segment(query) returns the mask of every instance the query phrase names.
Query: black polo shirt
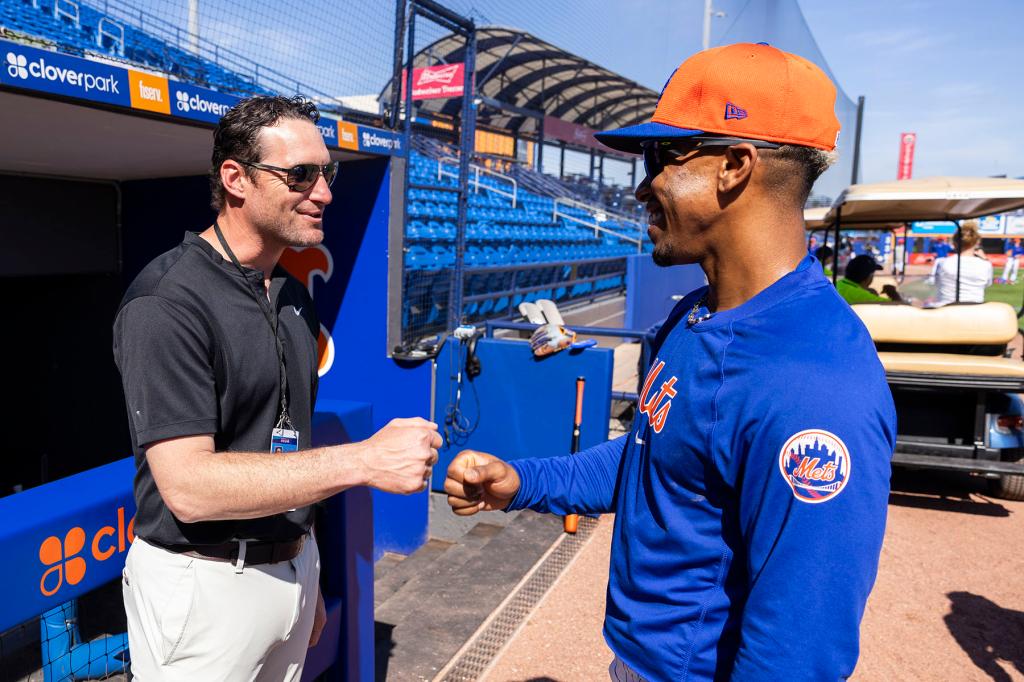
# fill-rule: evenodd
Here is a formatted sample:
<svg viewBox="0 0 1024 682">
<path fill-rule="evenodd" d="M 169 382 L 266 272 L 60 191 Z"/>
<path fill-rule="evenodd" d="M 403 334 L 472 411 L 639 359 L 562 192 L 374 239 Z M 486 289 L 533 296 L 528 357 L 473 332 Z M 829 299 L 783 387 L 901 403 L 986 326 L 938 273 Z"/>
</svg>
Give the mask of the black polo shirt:
<svg viewBox="0 0 1024 682">
<path fill-rule="evenodd" d="M 145 456 L 146 446 L 159 440 L 212 433 L 217 451 L 270 452 L 271 433 L 279 414 L 279 366 L 273 333 L 251 290 L 263 291 L 262 273 L 247 268 L 244 275 L 199 235 L 187 232 L 181 245 L 155 259 L 136 277 L 124 296 L 114 324 L 114 356 L 122 377 L 137 471 L 133 487 L 138 510 L 134 529 L 137 536 L 162 544 L 214 544 L 236 539 L 289 540 L 308 531 L 313 509 L 307 506 L 285 514 L 249 520 L 182 523 L 170 512 L 159 494 Z M 318 322 L 310 296 L 304 286 L 277 267 L 272 276 L 270 298 L 277 315 L 287 371 L 290 418 L 300 434 L 299 449 L 310 448 L 312 412 L 318 382 Z"/>
</svg>

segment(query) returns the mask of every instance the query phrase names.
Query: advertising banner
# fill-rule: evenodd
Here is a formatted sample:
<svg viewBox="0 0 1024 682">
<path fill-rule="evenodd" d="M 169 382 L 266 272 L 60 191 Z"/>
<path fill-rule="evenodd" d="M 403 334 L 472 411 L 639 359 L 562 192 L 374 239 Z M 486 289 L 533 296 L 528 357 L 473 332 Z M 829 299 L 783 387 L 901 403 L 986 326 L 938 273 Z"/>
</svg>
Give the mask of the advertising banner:
<svg viewBox="0 0 1024 682">
<path fill-rule="evenodd" d="M 359 125 L 358 130 L 358 147 L 360 151 L 378 154 L 385 154 L 403 156 L 404 152 L 401 135 L 390 131 Z"/>
<path fill-rule="evenodd" d="M 334 147 L 338 147 L 338 119 L 334 118 L 322 113 L 316 125 L 327 146 Z"/>
<path fill-rule="evenodd" d="M 50 93 L 72 98 L 113 105 L 214 124 L 241 98 L 172 80 L 160 75 L 112 66 L 107 64 L 0 40 L 0 55 L 3 59 L 0 75 L 0 85 Z M 405 155 L 401 135 L 390 131 L 345 122 L 324 113 L 317 125 L 326 144 L 330 147 L 377 154 Z"/>
<path fill-rule="evenodd" d="M 128 69 L 130 88 L 131 107 L 144 110 L 170 115 L 170 99 L 167 79 L 161 76 Z"/>
<path fill-rule="evenodd" d="M 546 139 L 552 139 L 562 141 L 570 144 L 608 151 L 601 145 L 593 138 L 594 130 L 585 126 L 569 122 L 558 118 L 547 116 L 544 120 L 544 135 Z"/>
<path fill-rule="evenodd" d="M 1009 216 L 1005 216 L 1005 234 L 1017 236 L 1024 235 L 1024 216 L 1016 215 L 1011 215 Z"/>
<path fill-rule="evenodd" d="M 358 132 L 358 126 L 354 123 L 343 121 L 338 121 L 338 141 L 337 146 L 341 149 L 356 151 L 359 149 Z"/>
<path fill-rule="evenodd" d="M 464 80 L 465 66 L 462 62 L 426 67 L 414 68 L 412 81 L 413 95 L 413 100 L 461 97 L 464 91 Z M 407 71 L 403 69 L 402 82 L 402 97 L 405 98 L 405 87 L 407 80 Z"/>
<path fill-rule="evenodd" d="M 912 175 L 914 152 L 916 141 L 916 133 L 902 133 L 900 139 L 900 143 L 897 180 L 910 179 Z"/>
<path fill-rule="evenodd" d="M 233 96 L 197 87 L 176 81 L 170 81 L 170 89 L 174 105 L 171 113 L 176 116 L 215 124 L 240 99 Z"/>
<path fill-rule="evenodd" d="M 0 83 L 6 85 L 121 106 L 132 106 L 132 97 L 129 91 L 128 71 L 125 69 L 5 41 L 0 44 L 0 49 L 4 54 L 4 67 L 0 74 Z"/>
<path fill-rule="evenodd" d="M 1004 216 L 999 215 L 995 216 L 986 216 L 978 219 L 979 232 L 984 235 L 1002 235 L 1004 231 Z"/>
</svg>

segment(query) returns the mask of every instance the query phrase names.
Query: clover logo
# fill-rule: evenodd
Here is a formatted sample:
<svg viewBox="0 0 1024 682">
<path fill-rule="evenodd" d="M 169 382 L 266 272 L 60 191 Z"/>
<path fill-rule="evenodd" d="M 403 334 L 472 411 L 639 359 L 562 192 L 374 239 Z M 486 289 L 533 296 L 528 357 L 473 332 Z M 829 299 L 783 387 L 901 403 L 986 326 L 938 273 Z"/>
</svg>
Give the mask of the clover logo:
<svg viewBox="0 0 1024 682">
<path fill-rule="evenodd" d="M 28 79 L 27 58 L 23 55 L 17 55 L 12 52 L 7 52 L 8 72 L 12 78 Z"/>
<path fill-rule="evenodd" d="M 63 543 L 57 536 L 50 536 L 40 545 L 39 552 L 40 561 L 49 568 L 45 571 L 40 581 L 40 592 L 46 596 L 51 596 L 59 590 L 66 579 L 67 583 L 71 585 L 77 585 L 83 579 L 86 571 L 86 563 L 84 558 L 76 555 L 84 549 L 86 538 L 84 530 L 79 527 L 74 527 L 66 533 Z M 48 578 L 52 575 L 56 575 L 56 584 L 51 587 L 47 586 Z"/>
<path fill-rule="evenodd" d="M 183 91 L 177 91 L 176 96 L 177 100 L 177 108 L 182 111 L 187 112 L 190 110 L 189 97 L 187 93 Z"/>
</svg>

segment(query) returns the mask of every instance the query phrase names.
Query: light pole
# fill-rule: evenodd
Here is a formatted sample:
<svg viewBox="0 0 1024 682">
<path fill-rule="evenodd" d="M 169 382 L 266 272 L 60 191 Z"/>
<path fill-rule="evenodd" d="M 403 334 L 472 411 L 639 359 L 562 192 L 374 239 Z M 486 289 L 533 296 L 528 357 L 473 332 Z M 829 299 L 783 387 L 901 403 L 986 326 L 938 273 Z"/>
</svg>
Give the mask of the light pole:
<svg viewBox="0 0 1024 682">
<path fill-rule="evenodd" d="M 724 18 L 727 13 L 720 11 L 714 11 L 712 4 L 712 0 L 705 0 L 702 45 L 702 50 L 707 50 L 710 46 L 711 21 L 713 16 L 719 18 Z"/>
</svg>

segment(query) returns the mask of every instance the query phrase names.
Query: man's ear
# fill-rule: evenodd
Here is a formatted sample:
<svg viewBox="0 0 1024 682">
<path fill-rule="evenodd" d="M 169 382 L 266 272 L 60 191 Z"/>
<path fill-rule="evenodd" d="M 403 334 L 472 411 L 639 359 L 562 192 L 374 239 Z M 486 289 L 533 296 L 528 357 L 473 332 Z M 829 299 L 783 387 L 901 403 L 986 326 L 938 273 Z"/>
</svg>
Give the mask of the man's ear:
<svg viewBox="0 0 1024 682">
<path fill-rule="evenodd" d="M 758 158 L 758 151 L 754 146 L 748 143 L 742 143 L 725 148 L 718 174 L 718 191 L 723 194 L 730 194 L 738 188 L 744 187 L 751 177 Z"/>
<path fill-rule="evenodd" d="M 251 180 L 246 173 L 245 169 L 240 163 L 233 159 L 226 159 L 222 164 L 220 170 L 221 181 L 226 193 L 240 200 L 244 200 L 248 191 L 252 184 Z"/>
</svg>

